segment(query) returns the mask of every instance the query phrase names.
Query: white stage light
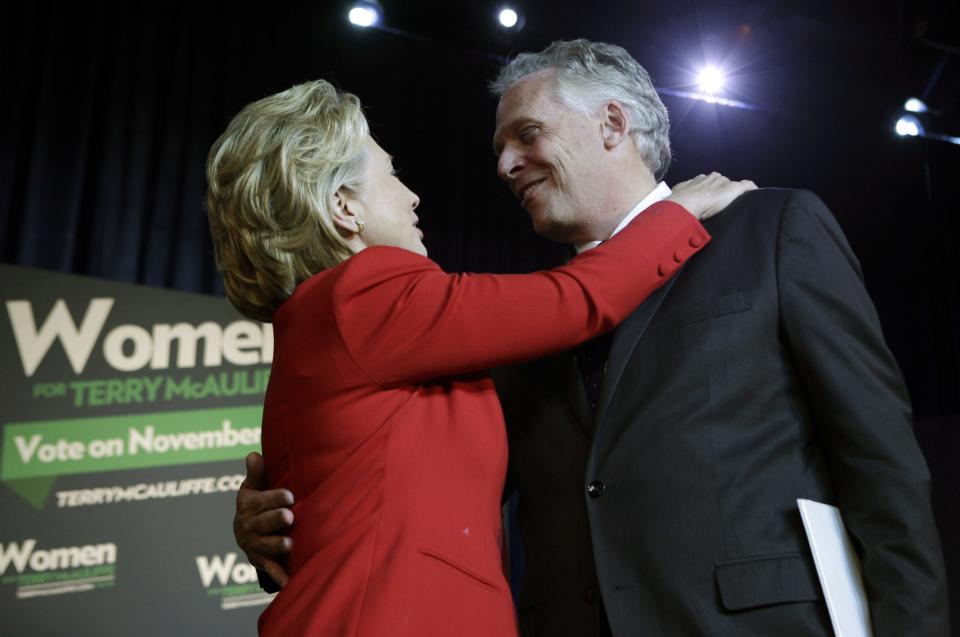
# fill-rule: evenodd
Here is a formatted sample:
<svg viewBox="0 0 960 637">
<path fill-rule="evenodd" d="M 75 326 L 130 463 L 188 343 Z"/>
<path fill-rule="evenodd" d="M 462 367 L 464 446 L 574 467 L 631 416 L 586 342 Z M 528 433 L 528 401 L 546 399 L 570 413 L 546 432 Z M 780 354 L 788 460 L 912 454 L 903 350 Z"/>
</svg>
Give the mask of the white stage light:
<svg viewBox="0 0 960 637">
<path fill-rule="evenodd" d="M 922 125 L 917 117 L 910 115 L 902 115 L 896 123 L 895 128 L 895 132 L 901 136 L 924 136 L 924 130 Z"/>
<path fill-rule="evenodd" d="M 365 7 L 353 7 L 348 14 L 349 21 L 356 26 L 365 27 L 372 26 L 376 20 L 376 16 L 373 11 Z"/>
<path fill-rule="evenodd" d="M 904 105 L 904 110 L 914 113 L 924 113 L 928 111 L 927 105 L 921 100 L 917 98 L 912 97 L 907 100 Z"/>
<path fill-rule="evenodd" d="M 348 18 L 351 23 L 357 26 L 364 28 L 374 26 L 380 23 L 382 18 L 382 10 L 378 2 L 371 1 L 362 1 L 354 4 L 349 11 Z"/>
<path fill-rule="evenodd" d="M 517 24 L 519 17 L 516 11 L 512 8 L 506 7 L 501 10 L 499 14 L 499 19 L 500 23 L 503 27 L 510 28 L 514 27 Z"/>
<path fill-rule="evenodd" d="M 717 93 L 723 89 L 726 81 L 726 77 L 722 70 L 716 67 L 708 66 L 701 70 L 697 75 L 697 80 L 701 93 L 713 94 Z"/>
</svg>

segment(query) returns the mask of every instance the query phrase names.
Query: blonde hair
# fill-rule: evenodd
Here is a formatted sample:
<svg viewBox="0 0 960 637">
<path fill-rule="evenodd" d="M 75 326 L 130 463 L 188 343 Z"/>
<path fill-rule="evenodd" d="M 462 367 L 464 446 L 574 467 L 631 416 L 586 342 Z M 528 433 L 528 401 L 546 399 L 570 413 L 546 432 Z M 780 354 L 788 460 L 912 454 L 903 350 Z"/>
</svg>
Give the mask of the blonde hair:
<svg viewBox="0 0 960 637">
<path fill-rule="evenodd" d="M 300 84 L 247 105 L 229 124 L 209 152 L 206 168 L 208 186 L 206 205 L 217 265 L 223 276 L 228 299 L 243 315 L 269 322 L 276 308 L 291 295 L 298 284 L 320 271 L 344 260 L 353 253 L 333 222 L 334 195 L 342 188 L 354 193 L 360 188 L 365 163 L 364 142 L 370 130 L 357 96 L 339 91 L 324 80 Z"/>
</svg>

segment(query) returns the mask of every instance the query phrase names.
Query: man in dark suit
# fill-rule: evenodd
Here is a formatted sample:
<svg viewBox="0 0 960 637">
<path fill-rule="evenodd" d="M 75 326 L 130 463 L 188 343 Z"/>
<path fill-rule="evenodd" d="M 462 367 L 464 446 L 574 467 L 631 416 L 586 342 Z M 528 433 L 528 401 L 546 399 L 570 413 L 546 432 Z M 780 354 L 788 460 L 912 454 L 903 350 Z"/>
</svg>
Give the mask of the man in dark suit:
<svg viewBox="0 0 960 637">
<path fill-rule="evenodd" d="M 524 636 L 830 635 L 830 624 L 795 499 L 799 497 L 838 505 L 861 560 L 874 631 L 878 636 L 949 635 L 945 575 L 929 500 L 929 474 L 912 432 L 908 399 L 896 363 L 886 346 L 854 256 L 828 209 L 810 192 L 768 189 L 746 194 L 707 225 L 714 241 L 610 336 L 563 355 L 496 372 L 495 376 L 509 427 L 511 486 L 519 492 L 517 519 L 525 550 L 525 575 L 518 612 Z M 500 171 L 542 235 L 589 250 L 670 190 L 660 182 L 670 160 L 667 115 L 645 71 L 620 47 L 582 41 L 555 43 L 541 53 L 521 55 L 503 69 L 493 88 L 500 96 L 495 139 Z M 250 529 L 273 526 L 255 513 L 270 508 L 249 491 L 241 495 L 237 540 L 258 561 Z M 580 148 L 598 143 L 611 154 L 602 161 L 582 162 Z"/>
</svg>

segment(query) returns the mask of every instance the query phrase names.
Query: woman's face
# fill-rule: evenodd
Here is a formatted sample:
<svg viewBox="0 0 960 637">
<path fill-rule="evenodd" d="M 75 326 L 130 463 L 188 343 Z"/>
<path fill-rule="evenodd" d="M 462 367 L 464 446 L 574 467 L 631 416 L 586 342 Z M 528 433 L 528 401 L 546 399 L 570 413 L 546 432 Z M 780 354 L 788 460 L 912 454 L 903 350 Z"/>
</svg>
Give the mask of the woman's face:
<svg viewBox="0 0 960 637">
<path fill-rule="evenodd" d="M 424 233 L 416 226 L 419 220 L 414 211 L 419 203 L 419 197 L 405 186 L 396 176 L 391 157 L 368 135 L 365 150 L 367 157 L 364 182 L 358 193 L 351 196 L 352 204 L 350 208 L 363 223 L 363 228 L 358 237 L 364 247 L 379 246 L 390 246 L 403 248 L 425 256 L 428 252 L 422 241 Z"/>
</svg>

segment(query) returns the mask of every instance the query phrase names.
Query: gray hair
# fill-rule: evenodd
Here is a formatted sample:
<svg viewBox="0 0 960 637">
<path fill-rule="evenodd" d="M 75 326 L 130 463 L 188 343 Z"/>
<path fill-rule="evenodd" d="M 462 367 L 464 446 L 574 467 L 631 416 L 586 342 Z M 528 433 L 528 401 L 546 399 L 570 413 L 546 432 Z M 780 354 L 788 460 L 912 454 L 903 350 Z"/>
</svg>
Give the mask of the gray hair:
<svg viewBox="0 0 960 637">
<path fill-rule="evenodd" d="M 502 67 L 490 87 L 495 97 L 501 97 L 512 85 L 526 76 L 545 69 L 555 69 L 558 94 L 568 106 L 578 111 L 592 114 L 607 101 L 615 100 L 624 106 L 631 120 L 630 134 L 645 162 L 657 180 L 662 179 L 670 165 L 669 118 L 666 108 L 655 90 L 648 72 L 623 48 L 610 44 L 579 39 L 571 41 L 555 41 L 539 53 L 522 53 Z"/>
</svg>

